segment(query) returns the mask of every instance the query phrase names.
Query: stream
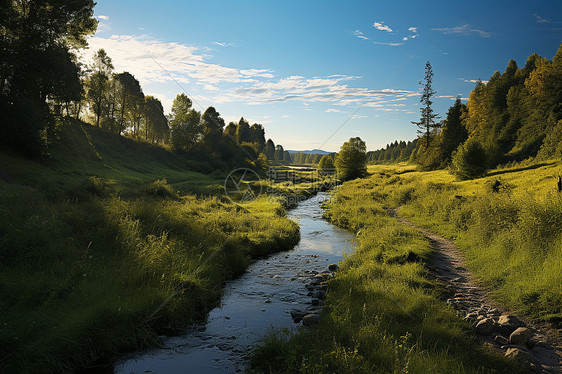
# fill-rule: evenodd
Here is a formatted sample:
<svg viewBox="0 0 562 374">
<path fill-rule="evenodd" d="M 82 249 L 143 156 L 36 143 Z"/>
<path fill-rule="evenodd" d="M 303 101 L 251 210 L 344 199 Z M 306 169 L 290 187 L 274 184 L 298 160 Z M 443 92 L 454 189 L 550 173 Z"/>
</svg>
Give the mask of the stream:
<svg viewBox="0 0 562 374">
<path fill-rule="evenodd" d="M 286 214 L 300 225 L 301 239 L 299 243 L 292 251 L 278 253 L 259 260 L 252 264 L 242 276 L 227 283 L 221 305 L 210 312 L 206 323 L 188 330 L 181 336 L 165 338 L 163 348 L 139 352 L 126 356 L 115 364 L 114 373 L 126 374 L 157 373 L 171 374 L 176 373 L 234 373 L 243 372 L 248 363 L 245 358 L 254 346 L 260 343 L 265 335 L 273 330 L 286 329 L 296 331 L 300 325 L 292 320 L 291 311 L 297 310 L 319 312 L 322 306 L 313 306 L 311 293 L 306 287 L 316 273 L 327 272 L 329 264 L 344 260 L 344 253 L 351 253 L 355 246 L 354 235 L 333 225 L 322 219 L 321 203 L 330 197 L 327 193 L 321 193 L 303 202 Z"/>
</svg>

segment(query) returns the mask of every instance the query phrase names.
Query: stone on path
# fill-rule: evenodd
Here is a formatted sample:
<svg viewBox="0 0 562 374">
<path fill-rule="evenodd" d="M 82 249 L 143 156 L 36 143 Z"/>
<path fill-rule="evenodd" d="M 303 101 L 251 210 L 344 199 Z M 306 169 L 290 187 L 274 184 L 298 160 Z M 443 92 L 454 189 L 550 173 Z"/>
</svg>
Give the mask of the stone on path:
<svg viewBox="0 0 562 374">
<path fill-rule="evenodd" d="M 510 344 L 518 345 L 522 345 L 523 346 L 527 344 L 531 338 L 532 338 L 533 334 L 528 328 L 523 327 L 519 327 L 511 334 L 509 340 Z"/>
<path fill-rule="evenodd" d="M 505 354 L 505 356 L 516 360 L 526 362 L 530 361 L 531 357 L 530 353 L 528 351 L 518 348 L 508 348 Z"/>
<path fill-rule="evenodd" d="M 489 335 L 492 333 L 494 325 L 494 321 L 492 319 L 488 318 L 484 318 L 478 322 L 475 328 L 477 333 L 481 335 Z"/>
</svg>

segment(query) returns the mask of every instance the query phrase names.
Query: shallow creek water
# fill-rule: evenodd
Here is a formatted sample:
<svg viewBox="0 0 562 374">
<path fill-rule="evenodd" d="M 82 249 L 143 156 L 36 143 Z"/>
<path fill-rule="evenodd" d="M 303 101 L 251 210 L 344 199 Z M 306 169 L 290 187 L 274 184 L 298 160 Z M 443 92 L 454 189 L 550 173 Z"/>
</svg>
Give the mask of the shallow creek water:
<svg viewBox="0 0 562 374">
<path fill-rule="evenodd" d="M 355 246 L 354 235 L 336 227 L 322 219 L 321 203 L 329 197 L 326 193 L 319 193 L 288 212 L 288 217 L 298 222 L 301 234 L 300 243 L 291 251 L 278 253 L 254 262 L 243 275 L 236 279 L 227 283 L 220 306 L 210 312 L 206 323 L 186 331 L 184 335 L 165 339 L 163 348 L 140 352 L 127 356 L 115 364 L 114 372 L 122 374 L 161 373 L 171 374 L 178 373 L 230 373 L 243 372 L 247 364 L 245 357 L 255 345 L 260 343 L 265 335 L 270 331 L 286 328 L 293 331 L 300 325 L 292 321 L 290 312 L 296 309 L 306 311 L 318 311 L 320 307 L 312 306 L 312 297 L 306 287 L 315 273 L 327 271 L 328 265 L 344 259 L 344 253 L 351 253 Z"/>
</svg>

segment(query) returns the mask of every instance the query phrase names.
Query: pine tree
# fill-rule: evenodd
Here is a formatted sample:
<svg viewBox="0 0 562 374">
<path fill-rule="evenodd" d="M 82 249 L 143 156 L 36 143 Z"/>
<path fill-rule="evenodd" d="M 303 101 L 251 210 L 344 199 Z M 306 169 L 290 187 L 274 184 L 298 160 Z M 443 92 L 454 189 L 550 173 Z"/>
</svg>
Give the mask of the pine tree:
<svg viewBox="0 0 562 374">
<path fill-rule="evenodd" d="M 412 121 L 412 123 L 418 126 L 418 134 L 424 134 L 426 142 L 426 149 L 429 149 L 430 143 L 430 137 L 432 133 L 432 130 L 439 128 L 439 123 L 436 123 L 435 119 L 439 118 L 437 113 L 434 112 L 431 106 L 433 103 L 432 98 L 437 92 L 432 88 L 433 78 L 434 74 L 430 62 L 428 61 L 425 66 L 425 74 L 423 84 L 423 92 L 419 101 L 424 105 L 420 109 L 421 113 L 421 117 L 419 122 Z M 422 80 L 418 83 L 422 86 Z"/>
</svg>

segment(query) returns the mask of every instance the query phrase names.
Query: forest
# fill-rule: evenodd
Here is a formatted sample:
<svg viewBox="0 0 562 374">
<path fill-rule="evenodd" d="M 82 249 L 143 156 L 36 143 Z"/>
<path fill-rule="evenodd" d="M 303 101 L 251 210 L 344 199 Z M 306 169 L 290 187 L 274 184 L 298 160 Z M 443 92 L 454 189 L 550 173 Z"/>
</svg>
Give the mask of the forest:
<svg viewBox="0 0 562 374">
<path fill-rule="evenodd" d="M 513 59 L 510 59 L 504 72 L 497 71 L 486 81 L 478 81 L 464 105 L 458 97 L 454 105 L 450 107 L 444 119 L 433 126 L 430 133 L 412 141 L 396 141 L 377 151 L 369 152 L 368 157 L 370 162 L 381 164 L 405 161 L 419 164 L 425 170 L 441 169 L 451 165 L 453 154 L 461 144 L 468 139 L 480 145 L 485 150 L 486 166 L 492 168 L 529 159 L 544 160 L 561 157 L 562 130 L 562 44 L 552 59 L 534 53 L 528 57 L 524 66 L 519 68 Z"/>
</svg>

